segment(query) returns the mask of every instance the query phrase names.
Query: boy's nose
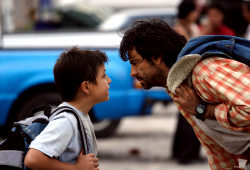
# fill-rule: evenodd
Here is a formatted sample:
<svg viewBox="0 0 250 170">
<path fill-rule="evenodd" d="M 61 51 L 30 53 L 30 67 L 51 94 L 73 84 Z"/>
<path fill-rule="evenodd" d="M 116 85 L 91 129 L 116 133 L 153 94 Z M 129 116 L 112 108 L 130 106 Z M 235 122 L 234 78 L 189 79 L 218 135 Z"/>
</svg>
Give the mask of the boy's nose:
<svg viewBox="0 0 250 170">
<path fill-rule="evenodd" d="M 112 80 L 108 77 L 108 84 L 110 84 Z"/>
</svg>

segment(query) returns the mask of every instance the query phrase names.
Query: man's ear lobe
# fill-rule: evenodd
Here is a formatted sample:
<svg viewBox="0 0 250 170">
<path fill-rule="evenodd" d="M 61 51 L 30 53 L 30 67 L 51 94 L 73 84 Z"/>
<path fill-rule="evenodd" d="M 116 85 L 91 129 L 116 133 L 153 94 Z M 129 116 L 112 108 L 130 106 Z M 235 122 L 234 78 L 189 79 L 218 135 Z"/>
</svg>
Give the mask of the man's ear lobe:
<svg viewBox="0 0 250 170">
<path fill-rule="evenodd" d="M 88 95 L 89 93 L 89 82 L 87 81 L 83 81 L 81 85 L 81 88 L 82 92 Z"/>
<path fill-rule="evenodd" d="M 162 56 L 157 57 L 159 58 L 154 58 L 153 56 L 152 60 L 155 65 L 160 65 L 162 61 Z"/>
</svg>

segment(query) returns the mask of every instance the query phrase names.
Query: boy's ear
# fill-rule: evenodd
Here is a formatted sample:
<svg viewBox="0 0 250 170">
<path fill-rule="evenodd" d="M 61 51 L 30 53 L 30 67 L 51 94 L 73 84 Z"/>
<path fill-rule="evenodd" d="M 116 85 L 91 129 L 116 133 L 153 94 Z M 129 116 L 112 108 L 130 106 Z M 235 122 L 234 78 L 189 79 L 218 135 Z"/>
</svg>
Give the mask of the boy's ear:
<svg viewBox="0 0 250 170">
<path fill-rule="evenodd" d="M 158 58 L 154 58 L 153 56 L 152 60 L 155 65 L 160 65 L 162 61 L 162 57 L 161 54 Z"/>
<path fill-rule="evenodd" d="M 89 82 L 87 81 L 83 81 L 81 85 L 81 88 L 82 92 L 86 94 L 87 95 L 90 93 L 89 88 Z"/>
</svg>

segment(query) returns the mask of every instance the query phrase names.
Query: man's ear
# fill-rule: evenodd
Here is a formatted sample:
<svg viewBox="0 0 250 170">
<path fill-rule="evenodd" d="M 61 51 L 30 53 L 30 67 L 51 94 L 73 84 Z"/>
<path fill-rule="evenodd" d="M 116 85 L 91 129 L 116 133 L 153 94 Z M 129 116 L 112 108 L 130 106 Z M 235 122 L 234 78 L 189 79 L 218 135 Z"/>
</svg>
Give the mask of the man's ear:
<svg viewBox="0 0 250 170">
<path fill-rule="evenodd" d="M 89 85 L 90 85 L 88 81 L 83 81 L 81 85 L 81 89 L 84 94 L 89 95 L 90 91 L 89 90 Z"/>
<path fill-rule="evenodd" d="M 154 58 L 153 56 L 152 61 L 155 65 L 160 65 L 162 61 L 162 56 L 157 57 L 159 58 Z"/>
</svg>

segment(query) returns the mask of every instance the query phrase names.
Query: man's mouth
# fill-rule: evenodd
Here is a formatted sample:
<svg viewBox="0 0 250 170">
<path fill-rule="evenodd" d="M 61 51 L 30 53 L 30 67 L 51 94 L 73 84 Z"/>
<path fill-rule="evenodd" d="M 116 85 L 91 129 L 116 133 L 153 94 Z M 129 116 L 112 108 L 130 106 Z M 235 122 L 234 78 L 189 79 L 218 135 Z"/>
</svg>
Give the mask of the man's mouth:
<svg viewBox="0 0 250 170">
<path fill-rule="evenodd" d="M 143 81 L 143 79 L 139 77 L 137 77 L 135 78 L 139 81 Z"/>
</svg>

